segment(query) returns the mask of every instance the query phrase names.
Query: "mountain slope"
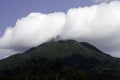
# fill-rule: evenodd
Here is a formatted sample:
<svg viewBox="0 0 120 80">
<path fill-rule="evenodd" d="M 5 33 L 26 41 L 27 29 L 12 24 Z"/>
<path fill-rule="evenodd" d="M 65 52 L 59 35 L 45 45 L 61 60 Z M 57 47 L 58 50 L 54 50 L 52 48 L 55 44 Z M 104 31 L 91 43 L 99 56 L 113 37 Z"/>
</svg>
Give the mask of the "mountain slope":
<svg viewBox="0 0 120 80">
<path fill-rule="evenodd" d="M 100 61 L 105 59 L 105 60 L 109 59 L 107 60 L 111 60 L 112 57 L 110 55 L 104 54 L 99 51 L 94 50 L 95 48 L 96 50 L 95 46 L 92 51 L 92 49 L 87 47 L 91 45 L 87 43 L 89 45 L 85 45 L 82 43 L 77 42 L 73 40 L 68 40 L 66 41 L 61 41 L 55 42 L 53 41 L 45 43 L 35 48 L 32 48 L 22 54 L 19 54 L 11 56 L 9 58 L 1 60 L 0 63 L 0 69 L 3 65 L 4 66 L 3 68 L 7 67 L 8 66 L 10 67 L 11 66 L 12 68 L 13 64 L 18 64 L 14 66 L 16 66 L 20 64 L 25 62 L 26 61 L 31 59 L 45 57 L 43 58 L 52 59 L 61 58 L 70 57 L 71 55 L 80 54 L 81 56 L 90 57 L 96 58 L 97 60 L 101 60 Z"/>
<path fill-rule="evenodd" d="M 95 47 L 90 44 L 85 42 L 80 42 L 82 43 L 72 40 L 68 40 L 66 41 L 61 41 L 55 42 L 53 41 L 45 43 L 37 47 L 33 48 L 30 49 L 22 54 L 20 54 L 14 55 L 0 61 L 0 73 L 1 77 L 5 80 L 3 76 L 6 76 L 10 78 L 6 72 L 8 72 L 11 74 L 13 74 L 11 79 L 13 80 L 17 78 L 18 80 L 18 76 L 26 75 L 25 77 L 28 75 L 32 75 L 32 77 L 34 72 L 35 73 L 35 75 L 34 76 L 39 75 L 40 77 L 40 74 L 45 73 L 44 75 L 51 76 L 50 74 L 56 75 L 57 74 L 58 74 L 62 76 L 66 79 L 67 79 L 67 75 L 62 75 L 64 73 L 68 73 L 63 71 L 69 70 L 68 71 L 72 69 L 72 73 L 77 75 L 76 71 L 80 71 L 80 77 L 84 74 L 90 75 L 89 79 L 91 76 L 93 80 L 93 75 L 91 74 L 97 74 L 99 77 L 105 71 L 111 73 L 111 71 L 118 73 L 120 70 L 120 60 L 116 58 L 111 57 L 110 55 L 106 54 L 99 50 Z M 33 71 L 34 67 L 36 71 L 36 69 L 39 69 L 35 72 Z M 70 76 L 71 76 L 71 74 L 67 74 Z M 81 80 L 84 78 L 83 76 Z M 63 73 L 61 72 L 62 70 L 63 72 Z M 31 80 L 33 79 L 31 78 L 30 78 Z M 58 69 L 60 68 L 61 70 Z M 71 79 L 73 80 L 72 77 Z M 39 80 L 39 78 L 37 79 Z M 54 80 L 53 78 L 52 80 Z M 75 80 L 77 80 L 76 78 Z M 116 78 L 116 75 L 115 76 Z"/>
</svg>

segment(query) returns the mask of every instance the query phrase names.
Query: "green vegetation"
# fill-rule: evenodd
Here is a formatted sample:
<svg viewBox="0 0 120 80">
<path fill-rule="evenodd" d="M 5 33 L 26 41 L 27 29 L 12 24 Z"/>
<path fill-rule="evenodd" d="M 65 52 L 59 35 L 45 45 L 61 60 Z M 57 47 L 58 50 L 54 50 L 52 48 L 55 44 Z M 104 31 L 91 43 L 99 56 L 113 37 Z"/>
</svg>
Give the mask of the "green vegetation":
<svg viewBox="0 0 120 80">
<path fill-rule="evenodd" d="M 0 80 L 120 80 L 119 73 L 120 75 L 120 59 L 118 58 L 111 57 L 111 56 L 102 52 L 95 47 L 89 44 L 84 42 L 80 43 L 76 41 L 72 40 L 69 40 L 65 41 L 61 41 L 55 42 L 53 41 L 45 43 L 37 47 L 29 49 L 29 50 L 21 54 L 14 55 L 0 61 Z"/>
</svg>

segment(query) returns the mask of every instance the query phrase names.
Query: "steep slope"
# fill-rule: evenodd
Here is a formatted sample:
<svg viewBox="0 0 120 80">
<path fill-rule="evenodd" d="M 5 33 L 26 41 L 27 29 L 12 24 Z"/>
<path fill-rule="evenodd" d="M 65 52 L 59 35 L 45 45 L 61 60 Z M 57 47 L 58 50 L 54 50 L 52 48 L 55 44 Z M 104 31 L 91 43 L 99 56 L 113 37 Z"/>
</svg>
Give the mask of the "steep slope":
<svg viewBox="0 0 120 80">
<path fill-rule="evenodd" d="M 106 54 L 99 50 L 95 47 L 88 43 L 84 42 L 78 42 L 73 40 L 61 41 L 63 40 L 56 42 L 52 41 L 45 43 L 37 47 L 29 49 L 29 50 L 21 54 L 14 55 L 0 61 L 0 79 L 2 76 L 3 78 L 3 80 L 8 80 L 3 77 L 3 76 L 10 78 L 12 76 L 12 80 L 16 79 L 16 75 L 18 80 L 18 76 L 26 75 L 25 77 L 25 79 L 27 75 L 32 75 L 32 77 L 34 72 L 37 76 L 38 78 L 38 74 L 40 77 L 40 74 L 45 73 L 44 75 L 51 76 L 50 74 L 56 75 L 57 74 L 61 75 L 62 77 L 62 74 L 65 73 L 66 69 L 68 69 L 68 71 L 72 69 L 73 72 L 71 73 L 77 74 L 76 71 L 82 71 L 81 75 L 85 73 L 86 74 L 92 76 L 92 80 L 93 79 L 93 75 L 91 74 L 98 74 L 99 77 L 105 71 L 111 73 L 111 71 L 118 73 L 120 70 L 120 60 L 116 58 L 109 56 L 111 55 Z M 59 73 L 59 68 L 62 69 L 63 73 L 60 72 Z M 63 75 L 65 79 L 67 79 L 66 76 Z M 37 70 L 35 73 L 33 69 Z M 10 74 L 13 74 L 9 77 Z M 71 76 L 70 74 L 67 76 Z M 58 73 L 55 72 L 58 71 Z M 30 78 L 31 80 L 33 79 L 31 78 Z M 39 78 L 37 79 L 39 80 Z M 21 80 L 20 78 L 19 80 Z M 45 80 L 44 78 L 43 80 Z M 54 78 L 53 80 L 55 80 Z M 76 78 L 75 80 L 77 80 Z"/>
</svg>

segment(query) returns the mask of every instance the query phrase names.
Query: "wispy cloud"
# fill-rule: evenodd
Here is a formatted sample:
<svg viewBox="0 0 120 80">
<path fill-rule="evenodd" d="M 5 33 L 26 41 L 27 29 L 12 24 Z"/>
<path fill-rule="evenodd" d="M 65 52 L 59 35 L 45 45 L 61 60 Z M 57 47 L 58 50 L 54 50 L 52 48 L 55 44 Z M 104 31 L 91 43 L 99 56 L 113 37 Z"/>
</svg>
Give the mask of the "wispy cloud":
<svg viewBox="0 0 120 80">
<path fill-rule="evenodd" d="M 120 1 L 120 0 L 92 0 L 92 2 L 96 3 L 100 3 L 113 1 Z"/>
</svg>

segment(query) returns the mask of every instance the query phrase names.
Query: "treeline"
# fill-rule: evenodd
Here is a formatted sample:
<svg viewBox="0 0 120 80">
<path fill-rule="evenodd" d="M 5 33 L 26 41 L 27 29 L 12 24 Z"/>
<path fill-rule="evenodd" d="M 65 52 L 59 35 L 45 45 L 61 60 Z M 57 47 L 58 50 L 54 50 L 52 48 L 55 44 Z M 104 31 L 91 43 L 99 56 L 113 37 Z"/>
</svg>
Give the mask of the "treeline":
<svg viewBox="0 0 120 80">
<path fill-rule="evenodd" d="M 12 69 L 8 69 L 0 71 L 0 80 L 120 80 L 120 75 L 119 77 L 120 72 L 118 71 L 106 69 L 102 69 L 101 67 L 101 69 L 95 68 L 89 70 L 78 68 L 74 68 L 69 66 L 65 66 L 58 60 L 54 60 L 50 61 L 45 59 L 41 59 L 36 61 L 36 60 L 33 59 L 29 62 L 27 62 L 23 64 L 23 65 Z"/>
</svg>

